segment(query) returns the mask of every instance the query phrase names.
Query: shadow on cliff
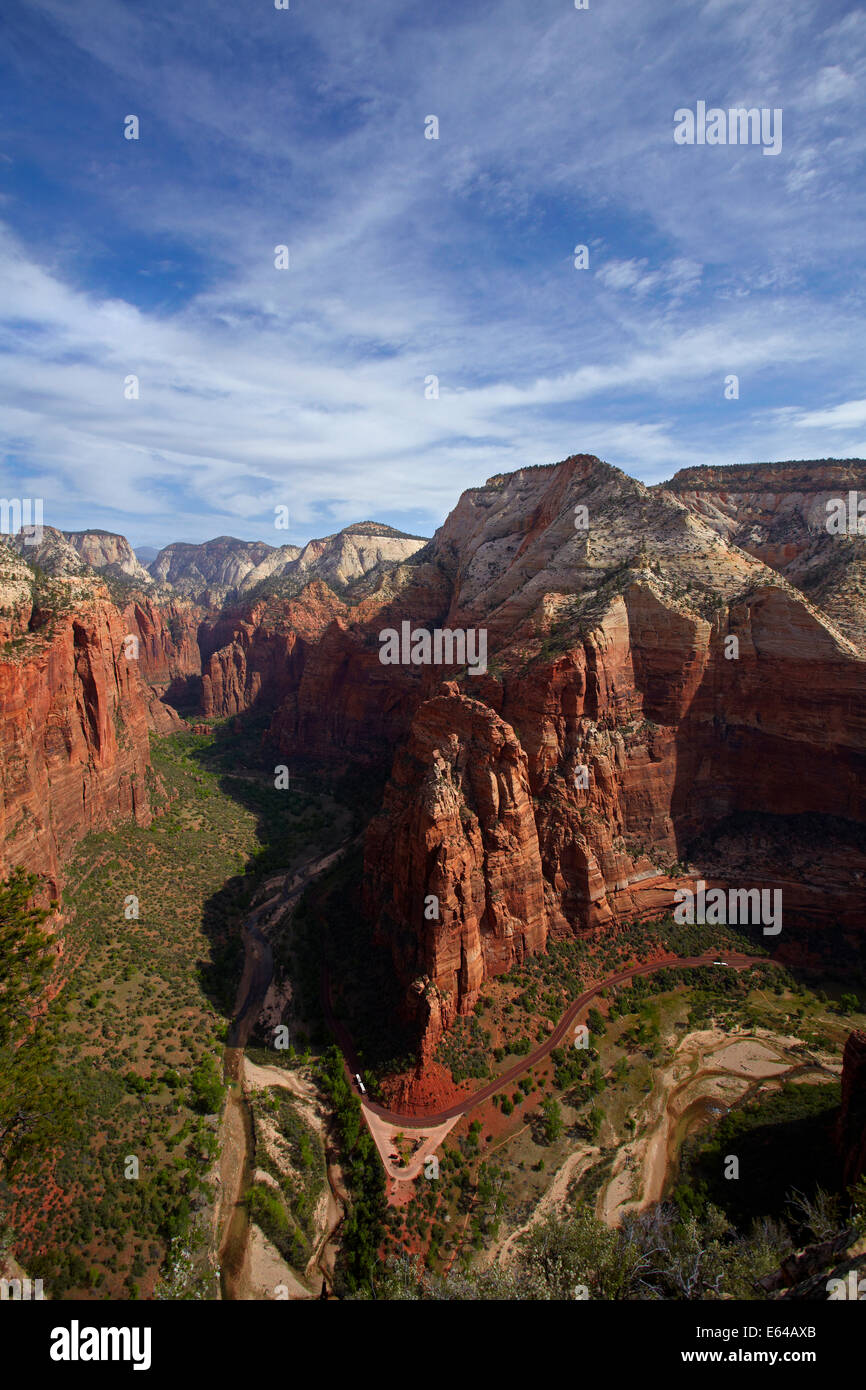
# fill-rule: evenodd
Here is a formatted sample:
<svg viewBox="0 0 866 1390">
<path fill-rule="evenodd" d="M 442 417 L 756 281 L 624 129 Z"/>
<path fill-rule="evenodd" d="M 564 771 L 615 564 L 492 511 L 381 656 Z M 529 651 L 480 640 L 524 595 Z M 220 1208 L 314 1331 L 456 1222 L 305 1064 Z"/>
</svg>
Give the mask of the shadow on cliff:
<svg viewBox="0 0 866 1390">
<path fill-rule="evenodd" d="M 858 750 L 829 741 L 821 692 L 846 688 L 856 675 L 849 662 L 829 661 L 821 633 L 814 637 L 813 667 L 824 665 L 815 690 L 795 672 L 787 655 L 779 652 L 773 611 L 761 617 L 762 607 L 772 610 L 776 594 L 748 598 L 748 622 L 740 612 L 736 620 L 758 645 L 743 644 L 739 661 L 724 659 L 724 624 L 711 633 L 709 658 L 683 708 L 675 707 L 690 673 L 682 671 L 679 690 L 666 689 L 645 672 L 643 683 L 648 718 L 676 727 L 674 744 L 675 770 L 670 809 L 679 860 L 693 864 L 702 877 L 735 888 L 765 887 L 782 892 L 782 933 L 765 936 L 761 925 L 741 927 L 795 969 L 808 967 L 840 976 L 852 966 L 863 985 L 866 981 L 855 937 L 866 913 L 866 851 L 862 823 L 850 818 L 852 781 L 866 774 L 866 760 Z"/>
<path fill-rule="evenodd" d="M 192 758 L 205 771 L 217 777 L 220 791 L 254 816 L 257 847 L 241 872 L 232 876 L 204 904 L 202 926 L 210 945 L 209 959 L 199 962 L 199 980 L 208 998 L 228 1020 L 232 1015 L 245 960 L 241 926 L 266 882 L 328 854 L 360 834 L 380 806 L 384 782 L 350 766 L 337 770 L 292 758 L 287 788 L 276 788 L 275 768 L 285 763 L 268 738 L 269 713 L 251 710 L 199 739 Z M 371 1023 L 359 1032 L 359 1043 L 370 1066 L 382 1052 L 392 1056 L 390 1031 L 377 1025 L 383 1014 L 383 1000 L 389 999 L 386 1016 L 392 1011 L 385 974 L 359 905 L 362 850 L 359 845 L 306 892 L 293 913 L 291 941 L 282 939 L 278 926 L 271 941 L 277 973 L 289 972 L 301 1014 L 313 1024 L 313 1043 L 329 1041 L 321 1009 L 320 986 L 321 968 L 326 953 L 333 966 L 335 1003 L 346 1008 L 355 1024 Z"/>
</svg>

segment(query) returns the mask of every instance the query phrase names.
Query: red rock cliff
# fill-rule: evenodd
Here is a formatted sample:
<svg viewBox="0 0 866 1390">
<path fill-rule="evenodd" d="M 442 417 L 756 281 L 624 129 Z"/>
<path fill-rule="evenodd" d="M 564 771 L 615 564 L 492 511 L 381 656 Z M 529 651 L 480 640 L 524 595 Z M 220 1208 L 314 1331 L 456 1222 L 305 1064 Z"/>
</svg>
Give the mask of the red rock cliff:
<svg viewBox="0 0 866 1390">
<path fill-rule="evenodd" d="M 526 757 L 511 727 L 484 703 L 461 696 L 451 683 L 443 694 L 419 705 L 407 746 L 398 754 L 381 815 L 372 822 L 366 838 L 365 878 L 368 910 L 377 915 L 377 936 L 390 946 L 399 978 L 408 982 L 407 1009 L 417 1022 L 427 1057 L 457 1014 L 471 1012 L 483 981 L 509 970 L 515 962 L 546 947 L 547 927 L 541 859 L 530 793 Z"/>
<path fill-rule="evenodd" d="M 669 909 L 684 872 L 678 864 L 696 838 L 738 816 L 833 817 L 858 827 L 866 817 L 866 663 L 833 622 L 793 586 L 719 537 L 672 495 L 648 490 L 594 460 L 578 458 L 552 469 L 525 469 L 465 494 L 433 543 L 452 586 L 446 625 L 485 627 L 492 660 L 488 677 L 461 676 L 461 688 L 514 734 L 529 797 L 498 784 L 498 816 L 533 820 L 532 852 L 512 848 L 526 902 L 543 903 L 548 930 L 571 932 Z M 381 816 L 368 831 L 365 900 L 381 936 L 389 940 L 406 995 L 424 998 L 417 1012 L 426 1050 L 441 1028 L 472 1002 L 479 983 L 499 969 L 495 932 L 485 948 L 484 909 L 495 881 L 488 858 L 454 817 L 449 781 L 441 781 L 443 758 L 486 770 L 497 761 L 476 732 L 469 738 L 461 700 L 423 702 L 424 679 L 413 690 L 415 718 L 407 747 L 396 759 Z M 768 869 L 763 848 L 729 880 L 735 886 L 782 886 L 786 923 L 857 926 L 864 916 L 863 855 L 853 850 L 835 856 L 833 892 L 806 863 Z M 445 928 L 431 929 L 422 914 L 432 875 L 446 909 Z M 589 533 L 575 535 L 574 508 L 580 501 L 589 507 Z M 713 879 L 726 875 L 708 860 Z M 412 587 L 400 596 L 410 606 Z"/>
<path fill-rule="evenodd" d="M 0 652 L 0 874 L 20 864 L 48 877 L 52 894 L 59 890 L 64 853 L 86 833 L 111 825 L 117 818 L 135 817 L 143 825 L 150 821 L 147 775 L 149 766 L 148 719 L 149 693 L 135 661 L 127 660 L 124 650 L 125 622 L 99 583 L 75 585 L 68 607 L 34 607 L 21 593 Z"/>
</svg>

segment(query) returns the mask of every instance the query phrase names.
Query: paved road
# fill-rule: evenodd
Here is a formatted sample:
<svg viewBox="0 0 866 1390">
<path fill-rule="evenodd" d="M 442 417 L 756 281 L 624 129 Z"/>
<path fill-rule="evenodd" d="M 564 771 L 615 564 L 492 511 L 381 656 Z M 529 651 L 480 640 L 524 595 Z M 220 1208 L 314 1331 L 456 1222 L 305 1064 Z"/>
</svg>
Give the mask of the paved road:
<svg viewBox="0 0 866 1390">
<path fill-rule="evenodd" d="M 549 1037 L 532 1052 L 482 1088 L 445 1110 L 429 1115 L 402 1115 L 388 1110 L 367 1098 L 361 1097 L 365 1106 L 387 1122 L 406 1128 L 429 1127 L 466 1114 L 511 1083 L 516 1081 L 550 1054 L 555 1047 L 559 1046 L 571 1029 L 578 1015 L 603 989 L 670 967 L 696 967 L 710 965 L 719 957 L 707 955 L 687 958 L 672 956 L 632 967 L 610 976 L 589 988 L 570 1005 Z M 346 1070 L 353 1087 L 357 1091 L 354 1075 L 360 1069 L 351 1038 L 346 1029 L 334 1016 L 331 1008 L 329 975 L 326 967 L 323 973 L 323 1002 L 326 1018 L 343 1053 Z M 776 964 L 767 957 L 730 953 L 725 958 L 732 969 L 744 969 L 759 963 Z"/>
</svg>

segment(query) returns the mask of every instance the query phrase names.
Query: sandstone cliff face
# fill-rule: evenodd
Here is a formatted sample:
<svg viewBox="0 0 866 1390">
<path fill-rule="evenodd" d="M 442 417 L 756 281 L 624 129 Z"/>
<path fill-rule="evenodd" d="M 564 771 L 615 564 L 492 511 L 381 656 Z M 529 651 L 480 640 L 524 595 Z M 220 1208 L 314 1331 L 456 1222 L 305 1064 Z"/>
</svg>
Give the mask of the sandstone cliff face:
<svg viewBox="0 0 866 1390">
<path fill-rule="evenodd" d="M 149 705 L 152 727 L 158 732 L 167 732 L 180 724 L 173 705 L 192 706 L 200 702 L 202 660 L 199 638 L 204 626 L 205 612 L 184 599 L 163 598 L 160 602 L 140 594 L 129 601 L 122 610 L 127 634 L 138 639 L 138 659 L 141 676 L 153 693 Z"/>
<path fill-rule="evenodd" d="M 483 981 L 505 972 L 528 954 L 544 950 L 548 936 L 541 858 L 530 793 L 526 757 L 511 727 L 483 703 L 461 696 L 455 684 L 446 682 L 444 693 L 419 705 L 408 743 L 397 757 L 381 815 L 372 822 L 366 838 L 365 889 L 369 909 L 378 916 L 378 938 L 390 946 L 399 978 L 408 981 L 407 1009 L 417 1025 L 428 1061 L 443 1030 L 474 1006 Z"/>
<path fill-rule="evenodd" d="M 127 539 L 121 535 L 101 530 L 62 533 L 65 538 L 81 558 L 83 562 L 94 569 L 116 577 L 133 580 L 148 587 L 153 581 L 147 570 L 141 565 Z"/>
<path fill-rule="evenodd" d="M 780 572 L 819 606 L 840 630 L 862 652 L 866 653 L 866 520 L 859 534 L 836 534 L 828 531 L 828 504 L 841 499 L 847 504 L 850 492 L 866 502 L 866 460 L 822 461 L 682 469 L 666 486 L 728 541 L 742 548 Z"/>
<path fill-rule="evenodd" d="M 691 841 L 738 815 L 831 816 L 859 826 L 866 817 L 866 664 L 832 621 L 783 578 L 733 546 L 669 492 L 653 492 L 594 460 L 580 457 L 550 469 L 526 469 L 467 492 L 432 543 L 433 558 L 450 584 L 447 626 L 485 625 L 492 657 L 488 678 L 460 676 L 463 695 L 474 693 L 512 729 L 524 757 L 538 850 L 520 864 L 523 889 L 543 898 L 548 931 L 577 931 L 670 908 Z M 496 952 L 479 950 L 482 888 L 470 884 L 491 881 L 484 857 L 456 835 L 443 807 L 433 816 L 410 804 L 417 793 L 425 807 L 447 743 L 441 708 L 435 744 L 423 736 L 430 708 L 423 679 L 410 690 L 415 709 L 407 765 L 398 753 L 382 814 L 367 836 L 366 901 L 381 939 L 388 939 L 408 998 L 425 977 L 426 1022 L 418 1011 L 424 1051 L 456 1012 L 472 1004 L 477 959 L 486 974 L 496 974 Z M 834 861 L 844 889 L 831 894 L 792 873 L 786 883 L 789 922 L 861 921 L 864 905 L 862 855 L 841 853 Z M 447 903 L 449 883 L 466 912 L 451 914 L 448 932 L 429 931 L 422 918 L 424 894 L 435 892 L 420 866 L 433 874 Z M 732 886 L 769 886 L 757 854 Z M 521 816 L 524 803 L 502 788 L 499 817 Z M 588 507 L 589 529 L 576 533 L 573 519 L 580 504 Z M 451 852 L 425 857 L 439 834 Z M 453 734 L 462 743 L 458 705 L 452 706 Z M 411 585 L 400 600 L 411 609 Z"/>
<path fill-rule="evenodd" d="M 106 828 L 116 819 L 134 816 L 141 824 L 149 823 L 148 766 L 148 693 L 135 662 L 127 660 L 124 651 L 125 624 L 100 583 L 81 580 L 33 603 L 29 599 L 16 605 L 0 649 L 0 874 L 5 875 L 18 864 L 48 877 L 51 893 L 56 895 L 61 881 L 63 856 L 73 843 L 91 830 Z"/>
<path fill-rule="evenodd" d="M 246 617 L 225 614 L 204 624 L 200 632 L 202 660 L 202 710 L 207 717 L 233 715 L 255 706 L 271 710 L 302 683 L 307 648 L 321 641 L 328 627 L 343 617 L 346 607 L 325 585 L 313 583 L 308 587 L 302 602 L 286 601 L 254 604 Z"/>
<path fill-rule="evenodd" d="M 837 1129 L 837 1138 L 843 1165 L 843 1180 L 846 1185 L 853 1185 L 866 1171 L 866 1032 L 857 1029 L 848 1036 L 843 1056 L 842 1093 L 840 1114 Z"/>
<path fill-rule="evenodd" d="M 273 547 L 263 542 L 247 542 L 224 536 L 201 544 L 174 543 L 162 550 L 150 566 L 150 573 L 158 582 L 211 607 L 217 607 L 229 597 L 246 593 L 255 599 L 264 584 L 268 590 L 279 589 L 279 580 L 294 592 L 310 579 L 319 578 L 338 589 L 384 566 L 395 566 L 427 545 L 424 538 L 412 537 L 380 523 L 361 522 L 324 538 L 311 540 L 303 549 L 289 544 Z"/>
</svg>

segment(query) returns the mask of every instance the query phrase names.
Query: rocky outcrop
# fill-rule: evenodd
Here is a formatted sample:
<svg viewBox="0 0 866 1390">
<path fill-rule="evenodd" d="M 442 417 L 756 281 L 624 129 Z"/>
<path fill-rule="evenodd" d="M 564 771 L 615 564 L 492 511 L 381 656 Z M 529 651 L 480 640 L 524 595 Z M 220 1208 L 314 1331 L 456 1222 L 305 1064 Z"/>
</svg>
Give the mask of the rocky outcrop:
<svg viewBox="0 0 866 1390">
<path fill-rule="evenodd" d="M 10 543 L 28 564 L 37 566 L 53 577 L 81 575 L 88 567 L 107 576 L 149 587 L 153 585 L 152 578 L 140 563 L 126 538 L 121 535 L 100 530 L 64 532 L 50 526 L 24 526 L 18 534 L 10 538 Z"/>
<path fill-rule="evenodd" d="M 845 636 L 866 654 L 866 515 L 858 520 L 857 507 L 861 500 L 866 514 L 866 460 L 823 460 L 805 462 L 691 468 L 679 471 L 665 487 L 679 497 L 692 512 L 706 520 L 726 541 L 739 546 L 785 576 L 823 610 Z M 844 504 L 845 528 L 835 528 L 839 504 Z M 848 504 L 852 493 L 855 499 L 853 511 Z M 847 533 L 852 521 L 855 534 Z"/>
<path fill-rule="evenodd" d="M 17 534 L 6 537 L 6 544 L 17 552 L 28 566 L 36 566 L 47 575 L 56 578 L 81 575 L 85 569 L 85 563 L 62 531 L 46 526 L 24 526 Z"/>
<path fill-rule="evenodd" d="M 126 659 L 124 646 L 125 624 L 100 582 L 84 580 L 33 596 L 17 607 L 0 652 L 0 876 L 20 863 L 48 878 L 51 895 L 58 895 L 65 852 L 84 834 L 110 826 L 116 819 L 134 817 L 141 825 L 150 822 L 149 787 L 148 692 L 135 662 Z"/>
<path fill-rule="evenodd" d="M 669 909 L 677 887 L 711 871 L 712 856 L 684 871 L 692 844 L 739 817 L 826 818 L 857 828 L 866 818 L 866 663 L 832 620 L 782 577 L 733 545 L 669 491 L 648 489 L 596 460 L 579 457 L 552 468 L 521 470 L 466 493 L 432 543 L 432 560 L 450 587 L 446 626 L 484 626 L 491 656 L 487 677 L 460 676 L 460 690 L 512 732 L 524 766 L 538 852 L 521 861 L 520 882 L 531 900 L 543 901 L 549 932 L 578 932 Z M 430 703 L 423 677 L 403 697 L 416 712 L 407 748 L 397 755 L 382 814 L 368 832 L 366 903 L 380 934 L 390 940 L 409 1008 L 415 1006 L 425 1046 L 473 997 L 478 961 L 484 976 L 497 973 L 497 950 L 477 948 L 491 877 L 487 859 L 431 797 L 451 733 L 457 751 L 465 744 L 460 700 Z M 838 881 L 829 898 L 793 865 L 786 870 L 786 924 L 863 921 L 863 855 L 840 842 L 833 862 Z M 441 941 L 422 916 L 433 866 L 441 899 L 461 905 Z M 777 886 L 755 853 L 731 887 Z M 344 692 L 332 691 L 326 718 L 333 728 Z M 410 612 L 415 589 L 409 584 L 399 601 Z M 435 710 L 436 743 L 424 733 Z M 471 756 L 485 766 L 476 735 Z"/>
<path fill-rule="evenodd" d="M 462 696 L 454 683 L 446 684 L 444 693 L 420 705 L 407 744 L 398 754 L 381 815 L 372 822 L 366 838 L 365 888 L 368 911 L 376 915 L 376 937 L 390 947 L 399 979 L 409 981 L 405 1005 L 418 1026 L 425 1058 L 429 1059 L 443 1030 L 461 1013 L 471 1012 L 483 981 L 505 972 L 527 955 L 546 948 L 547 926 L 541 858 L 530 792 L 526 757 L 512 728 L 485 704 Z"/>
<path fill-rule="evenodd" d="M 63 532 L 64 536 L 85 564 L 96 570 L 114 577 L 126 579 L 148 586 L 153 582 L 148 572 L 140 562 L 126 538 L 121 535 L 102 530 Z"/>
<path fill-rule="evenodd" d="M 843 1167 L 843 1178 L 846 1186 L 854 1184 L 866 1171 L 866 1032 L 857 1029 L 848 1036 L 843 1056 L 843 1067 L 841 1083 L 841 1105 L 837 1131 L 837 1140 Z"/>
<path fill-rule="evenodd" d="M 426 538 L 413 537 L 381 524 L 368 521 L 354 524 L 331 536 L 310 541 L 298 555 L 296 563 L 287 565 L 285 572 L 300 578 L 312 573 L 331 587 L 341 588 L 383 566 L 395 566 L 410 558 L 427 544 Z M 255 576 L 251 575 L 247 583 L 252 584 Z"/>
<path fill-rule="evenodd" d="M 174 543 L 160 552 L 149 568 L 154 579 L 213 608 L 232 595 L 250 594 L 254 598 L 269 591 L 293 595 L 311 578 L 322 578 L 330 587 L 340 589 L 382 567 L 398 565 L 428 544 L 424 538 L 412 537 L 380 523 L 362 521 L 330 536 L 309 541 L 303 549 L 292 545 L 273 547 L 263 542 L 248 542 L 225 536 L 200 544 Z"/>
</svg>

